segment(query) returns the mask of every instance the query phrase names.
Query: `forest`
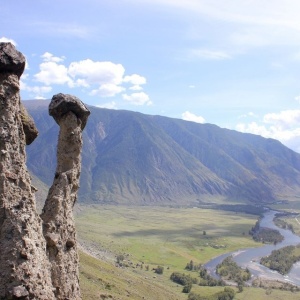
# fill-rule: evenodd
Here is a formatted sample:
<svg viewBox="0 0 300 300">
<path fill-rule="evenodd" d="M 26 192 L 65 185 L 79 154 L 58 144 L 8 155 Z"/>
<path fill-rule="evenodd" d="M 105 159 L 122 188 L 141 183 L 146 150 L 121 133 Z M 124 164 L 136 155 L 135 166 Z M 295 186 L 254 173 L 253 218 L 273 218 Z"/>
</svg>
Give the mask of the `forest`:
<svg viewBox="0 0 300 300">
<path fill-rule="evenodd" d="M 283 275 L 288 274 L 292 267 L 295 262 L 300 261 L 300 245 L 296 245 L 298 246 L 287 246 L 277 250 L 273 250 L 270 255 L 265 257 L 261 258 L 260 263 L 265 266 L 273 270 L 277 271 L 281 274 Z"/>
<path fill-rule="evenodd" d="M 250 235 L 252 235 L 253 239 L 258 242 L 267 243 L 272 243 L 275 245 L 280 242 L 283 241 L 284 237 L 282 236 L 278 230 L 262 227 L 260 225 L 258 220 L 255 225 L 256 226 L 253 226 L 249 232 Z"/>
</svg>

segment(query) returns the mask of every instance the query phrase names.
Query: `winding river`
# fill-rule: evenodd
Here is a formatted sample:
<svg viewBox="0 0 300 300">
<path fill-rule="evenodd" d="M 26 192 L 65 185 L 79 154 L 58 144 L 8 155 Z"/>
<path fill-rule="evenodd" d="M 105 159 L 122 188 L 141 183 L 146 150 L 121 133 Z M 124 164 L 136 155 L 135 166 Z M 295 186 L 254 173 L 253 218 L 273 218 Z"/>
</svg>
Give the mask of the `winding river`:
<svg viewBox="0 0 300 300">
<path fill-rule="evenodd" d="M 289 274 L 284 276 L 275 271 L 269 269 L 259 264 L 260 258 L 268 255 L 274 250 L 290 245 L 296 245 L 300 243 L 300 237 L 295 235 L 289 230 L 279 228 L 274 224 L 273 219 L 277 211 L 267 211 L 264 215 L 260 222 L 260 226 L 278 230 L 284 236 L 284 240 L 276 245 L 277 246 L 268 244 L 261 247 L 255 248 L 249 248 L 237 251 L 224 254 L 213 259 L 203 266 L 206 267 L 210 274 L 217 278 L 218 276 L 215 271 L 217 265 L 223 261 L 228 256 L 232 255 L 235 262 L 240 266 L 244 268 L 248 268 L 252 274 L 256 277 L 262 277 L 274 280 L 286 281 L 295 285 L 300 286 L 300 262 L 296 263 L 291 270 Z"/>
</svg>

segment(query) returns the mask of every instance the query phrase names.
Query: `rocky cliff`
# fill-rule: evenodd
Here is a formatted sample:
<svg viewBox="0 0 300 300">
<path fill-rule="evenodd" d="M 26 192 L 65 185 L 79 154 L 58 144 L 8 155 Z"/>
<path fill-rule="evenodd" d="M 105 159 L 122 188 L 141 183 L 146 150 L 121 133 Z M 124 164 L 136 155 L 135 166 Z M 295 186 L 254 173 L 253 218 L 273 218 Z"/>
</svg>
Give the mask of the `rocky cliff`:
<svg viewBox="0 0 300 300">
<path fill-rule="evenodd" d="M 73 219 L 72 209 L 77 196 L 78 184 L 81 163 L 80 158 L 82 143 L 81 135 L 89 113 L 80 100 L 75 97 L 63 95 L 54 96 L 50 106 L 50 112 L 61 128 L 58 150 L 58 163 L 56 175 L 43 211 L 42 220 L 37 212 L 34 193 L 36 189 L 31 185 L 31 181 L 26 165 L 26 159 L 25 144 L 32 143 L 38 133 L 31 118 L 20 102 L 19 87 L 19 79 L 25 68 L 25 57 L 10 43 L 0 43 L 0 254 L 0 299 L 81 299 L 78 281 L 78 260 L 75 229 Z"/>
</svg>

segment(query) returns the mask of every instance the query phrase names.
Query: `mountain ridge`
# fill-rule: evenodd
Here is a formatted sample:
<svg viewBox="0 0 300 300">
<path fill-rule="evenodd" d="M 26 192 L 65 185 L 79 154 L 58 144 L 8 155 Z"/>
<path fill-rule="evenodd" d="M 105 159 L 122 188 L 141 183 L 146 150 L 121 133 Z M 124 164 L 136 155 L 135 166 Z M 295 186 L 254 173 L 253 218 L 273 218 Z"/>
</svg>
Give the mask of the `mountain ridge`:
<svg viewBox="0 0 300 300">
<path fill-rule="evenodd" d="M 300 190 L 300 155 L 275 140 L 222 128 L 212 124 L 201 124 L 160 116 L 145 115 L 137 112 L 122 110 L 111 110 L 89 106 L 91 116 L 84 132 L 84 142 L 82 158 L 81 186 L 78 199 L 83 202 L 94 202 L 122 204 L 188 204 L 222 199 L 224 201 L 238 201 L 256 203 L 267 203 L 287 197 L 296 197 Z M 33 146 L 28 146 L 28 166 L 32 173 L 48 185 L 52 183 L 51 171 L 55 168 L 53 159 L 56 149 L 58 127 L 48 115 L 47 101 L 35 100 L 23 102 L 34 119 L 41 134 Z"/>
</svg>

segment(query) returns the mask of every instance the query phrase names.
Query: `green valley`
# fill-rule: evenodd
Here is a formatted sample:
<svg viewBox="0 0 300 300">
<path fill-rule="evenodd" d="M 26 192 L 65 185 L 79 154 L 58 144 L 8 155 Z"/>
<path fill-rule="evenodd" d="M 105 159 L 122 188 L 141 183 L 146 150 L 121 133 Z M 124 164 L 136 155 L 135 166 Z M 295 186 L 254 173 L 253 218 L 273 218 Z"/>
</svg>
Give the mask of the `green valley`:
<svg viewBox="0 0 300 300">
<path fill-rule="evenodd" d="M 170 277 L 173 272 L 179 272 L 200 279 L 198 272 L 185 270 L 187 263 L 192 260 L 195 264 L 202 264 L 223 253 L 244 248 L 261 246 L 247 234 L 257 220 L 257 216 L 225 211 L 194 208 L 166 207 L 94 205 L 83 205 L 77 211 L 76 222 L 79 241 L 85 252 L 81 252 L 81 283 L 84 299 L 99 299 L 187 299 L 187 294 L 182 293 L 182 286 L 171 281 Z M 240 294 L 237 287 L 232 287 L 236 291 L 235 299 L 254 299 L 271 299 L 283 298 L 288 300 L 300 296 L 298 292 L 283 291 L 278 289 L 267 289 L 251 287 L 245 287 Z M 224 290 L 224 287 L 209 287 L 193 284 L 192 292 L 208 297 Z M 125 258 L 122 268 L 116 264 L 116 258 L 119 254 Z M 164 266 L 163 274 L 157 274 L 153 271 L 158 266 Z M 90 253 L 93 257 L 89 256 L 86 252 Z"/>
</svg>

